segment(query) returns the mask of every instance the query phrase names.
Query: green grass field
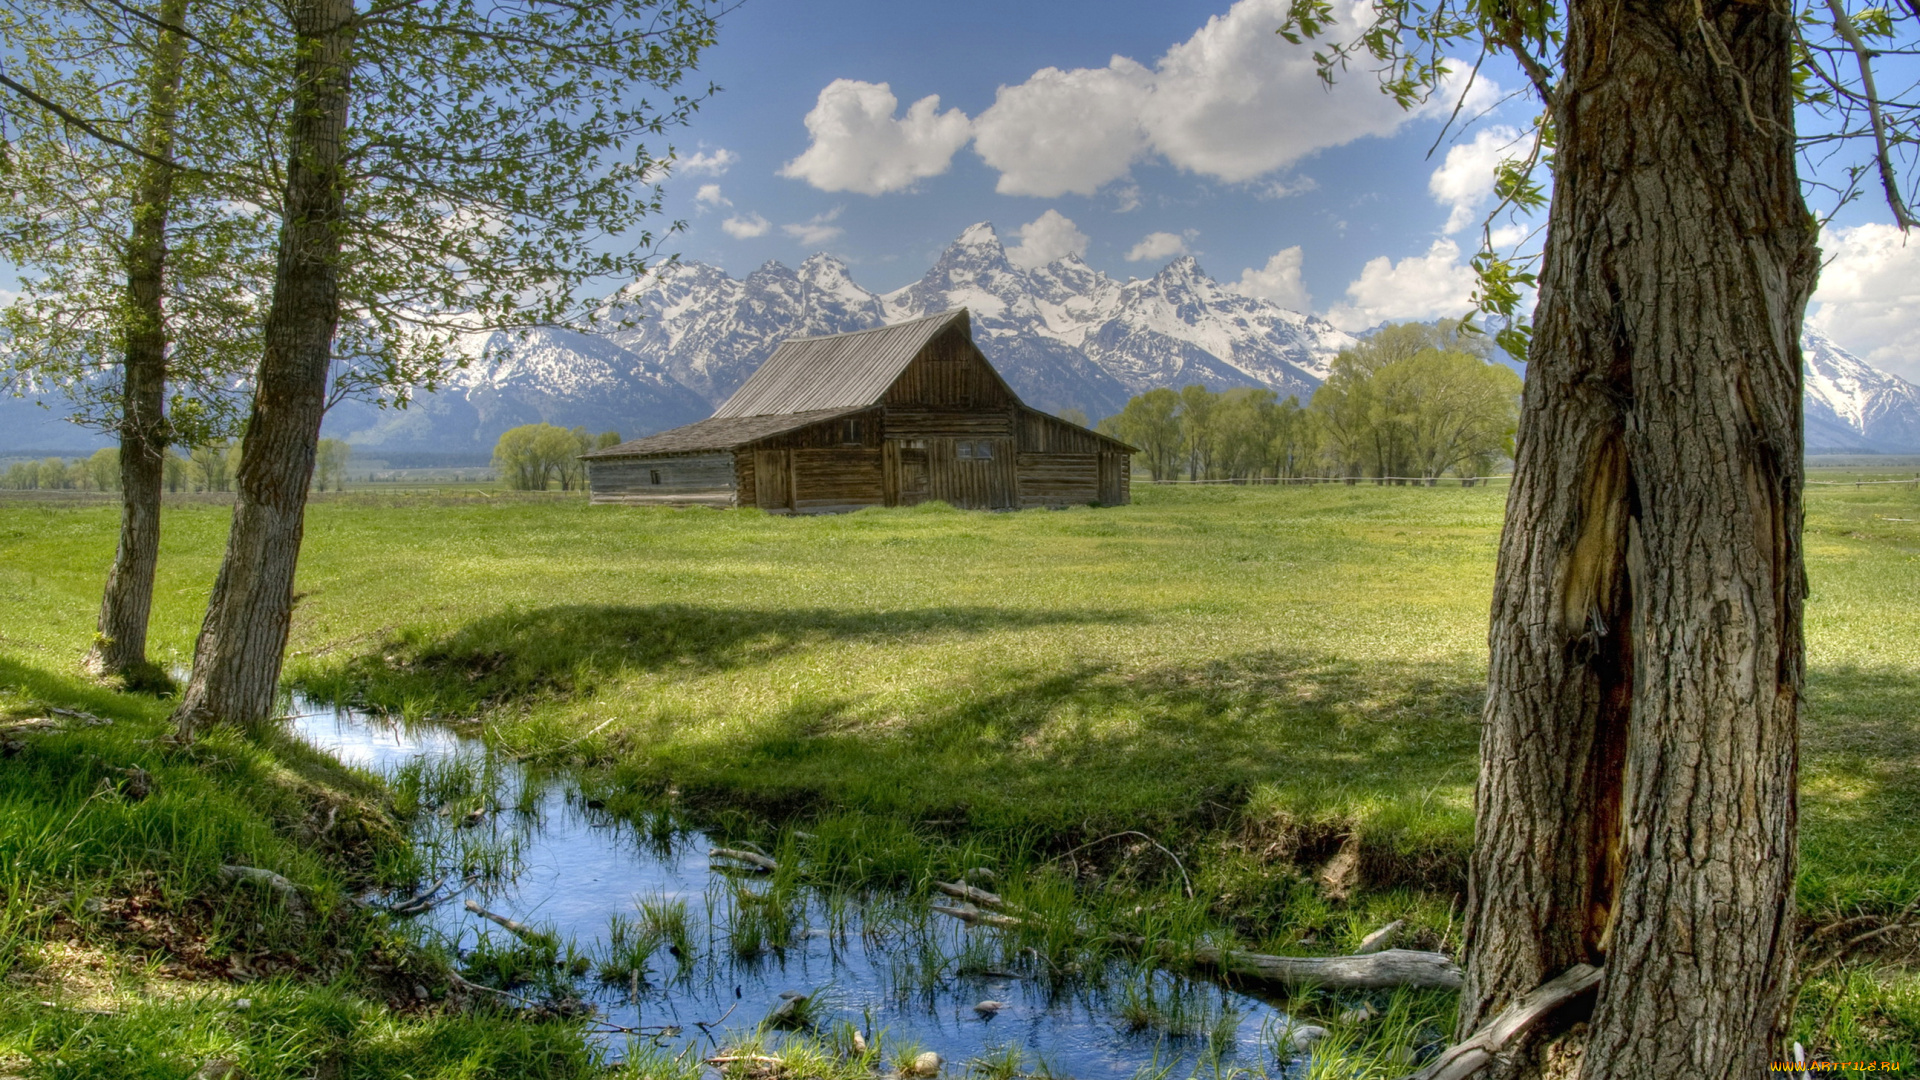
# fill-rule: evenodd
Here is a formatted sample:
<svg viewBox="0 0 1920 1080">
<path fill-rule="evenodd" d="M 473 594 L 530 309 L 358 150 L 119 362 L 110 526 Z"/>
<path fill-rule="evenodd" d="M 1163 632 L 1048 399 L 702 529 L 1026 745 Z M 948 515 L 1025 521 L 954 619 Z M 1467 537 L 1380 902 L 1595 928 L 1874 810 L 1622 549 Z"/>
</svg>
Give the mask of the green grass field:
<svg viewBox="0 0 1920 1080">
<path fill-rule="evenodd" d="M 695 812 L 766 823 L 853 816 L 1011 852 L 1052 853 L 1121 829 L 1147 832 L 1186 857 L 1221 922 L 1255 946 L 1297 948 L 1343 941 L 1392 914 L 1410 915 L 1428 944 L 1455 940 L 1448 907 L 1468 846 L 1488 600 L 1504 489 L 1139 487 L 1133 507 L 994 515 L 927 507 L 798 520 L 735 512 L 601 508 L 563 497 L 351 493 L 317 499 L 310 513 L 288 677 L 311 692 L 413 714 L 486 719 L 489 739 L 518 752 L 560 746 L 589 765 L 596 784 L 645 806 L 672 797 Z M 1809 489 L 1809 676 L 1804 763 L 1802 908 L 1810 924 L 1895 913 L 1920 891 L 1920 490 L 1888 486 Z M 111 503 L 0 500 L 0 651 L 17 671 L 70 681 L 89 636 L 117 519 Z M 1824 973 L 1803 1000 L 1802 1036 L 1856 1049 L 1907 1053 L 1920 1038 L 1920 994 L 1903 969 L 1859 963 Z M 155 659 L 184 665 L 224 539 L 226 508 L 204 500 L 170 508 L 155 619 Z M 1308 877 L 1348 842 L 1360 853 L 1360 890 L 1345 904 L 1324 898 Z"/>
</svg>

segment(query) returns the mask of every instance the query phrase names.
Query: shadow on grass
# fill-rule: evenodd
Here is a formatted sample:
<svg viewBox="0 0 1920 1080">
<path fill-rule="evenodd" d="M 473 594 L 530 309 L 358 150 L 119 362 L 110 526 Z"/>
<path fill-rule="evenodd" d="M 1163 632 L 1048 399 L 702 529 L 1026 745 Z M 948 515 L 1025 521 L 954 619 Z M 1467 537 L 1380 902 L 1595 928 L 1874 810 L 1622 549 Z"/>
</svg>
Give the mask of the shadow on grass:
<svg viewBox="0 0 1920 1080">
<path fill-rule="evenodd" d="M 1143 671 L 1086 663 L 1051 670 L 977 667 L 907 700 L 843 696 L 805 697 L 762 719 L 640 729 L 616 772 L 615 784 L 639 791 L 672 783 L 685 800 L 712 808 L 745 806 L 774 819 L 840 809 L 1024 836 L 1057 851 L 1122 829 L 1142 830 L 1177 844 L 1230 834 L 1235 845 L 1266 860 L 1310 863 L 1326 859 L 1350 836 L 1360 839 L 1365 872 L 1378 882 L 1415 880 L 1444 889 L 1463 883 L 1483 677 L 1467 665 L 1363 664 L 1298 653 L 1262 651 L 1197 665 L 1167 665 Z"/>
<path fill-rule="evenodd" d="M 854 612 L 815 608 L 771 610 L 662 604 L 645 606 L 573 605 L 507 612 L 477 620 L 441 637 L 410 629 L 377 650 L 338 667 L 300 672 L 296 680 L 307 692 L 332 701 L 361 701 L 386 708 L 457 714 L 521 699 L 586 694 L 607 677 L 672 669 L 709 673 L 769 663 L 796 650 L 833 641 L 889 642 L 909 638 L 1041 627 L 1120 623 L 1134 617 L 1126 613 L 1091 611 L 1022 611 L 980 607 L 946 607 L 898 611 Z"/>
</svg>

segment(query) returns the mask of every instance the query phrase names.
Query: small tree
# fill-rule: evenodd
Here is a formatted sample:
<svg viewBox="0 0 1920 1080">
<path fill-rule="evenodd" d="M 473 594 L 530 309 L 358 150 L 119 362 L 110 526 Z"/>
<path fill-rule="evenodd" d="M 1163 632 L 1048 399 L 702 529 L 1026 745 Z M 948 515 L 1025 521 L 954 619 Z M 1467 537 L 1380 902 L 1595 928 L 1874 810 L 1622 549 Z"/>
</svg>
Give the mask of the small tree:
<svg viewBox="0 0 1920 1080">
<path fill-rule="evenodd" d="M 256 349 L 259 306 L 267 285 L 259 255 L 270 241 L 268 201 L 231 184 L 230 127 L 206 119 L 253 69 L 233 62 L 239 24 L 200 0 L 98 4 L 81 0 L 0 3 L 0 35 L 7 43 L 7 82 L 0 106 L 12 122 L 7 146 L 6 199 L 0 199 L 0 255 L 21 273 L 20 298 L 1 312 L 0 376 L 17 392 L 65 395 L 78 422 L 112 433 L 119 443 L 118 478 L 97 488 L 121 490 L 120 537 L 104 590 L 88 668 L 103 673 L 148 677 L 145 645 L 159 545 L 164 459 L 170 445 L 203 443 L 232 431 L 233 389 Z M 183 148 L 198 167 L 178 167 L 183 130 L 202 134 Z"/>
<path fill-rule="evenodd" d="M 96 491 L 112 491 L 119 487 L 120 477 L 119 452 L 113 448 L 103 448 L 98 450 L 86 460 L 85 465 L 87 472 L 89 486 Z"/>
<path fill-rule="evenodd" d="M 231 444 L 223 442 L 218 444 L 195 447 L 188 456 L 192 471 L 192 481 L 198 490 L 209 492 L 227 492 L 231 490 L 234 470 L 236 448 Z"/>
<path fill-rule="evenodd" d="M 352 450 L 351 445 L 342 440 L 329 438 L 320 440 L 316 448 L 315 489 L 325 492 L 330 484 L 335 491 L 343 491 Z"/>
<path fill-rule="evenodd" d="M 709 0 L 424 0 L 361 7 L 352 0 L 296 0 L 259 8 L 261 39 L 277 44 L 272 61 L 286 74 L 284 95 L 258 104 L 245 116 L 252 130 L 281 132 L 259 170 L 280 213 L 276 264 L 232 529 L 195 650 L 193 672 L 174 715 L 179 736 L 190 738 L 203 723 L 257 724 L 271 719 L 290 624 L 292 592 L 320 426 L 328 400 L 355 393 L 434 385 L 464 359 L 455 342 L 475 330 L 589 323 L 597 306 L 579 293 L 592 281 L 643 277 L 654 254 L 655 236 L 635 224 L 661 208 L 657 158 L 644 142 L 685 121 L 702 96 L 676 89 L 713 37 L 717 16 Z"/>
<path fill-rule="evenodd" d="M 555 480 L 561 481 L 563 490 L 568 490 L 573 478 L 570 470 L 578 465 L 578 455 L 590 447 L 582 444 L 587 437 L 583 428 L 569 430 L 545 423 L 516 426 L 501 435 L 492 457 L 496 474 L 515 490 L 545 491 Z"/>
<path fill-rule="evenodd" d="M 568 432 L 572 444 L 570 453 L 563 454 L 558 464 L 558 472 L 563 492 L 584 486 L 585 476 L 585 463 L 579 456 L 594 449 L 594 437 L 582 426 L 577 426 Z"/>
<path fill-rule="evenodd" d="M 1176 477 L 1182 446 L 1179 415 L 1181 403 L 1179 394 L 1171 389 L 1158 388 L 1130 398 L 1120 413 L 1102 422 L 1102 428 L 1115 437 L 1139 447 L 1145 457 L 1152 480 L 1159 481 Z"/>
<path fill-rule="evenodd" d="M 163 461 L 163 483 L 166 492 L 175 493 L 190 490 L 191 477 L 190 462 L 169 448 L 165 453 Z"/>
</svg>

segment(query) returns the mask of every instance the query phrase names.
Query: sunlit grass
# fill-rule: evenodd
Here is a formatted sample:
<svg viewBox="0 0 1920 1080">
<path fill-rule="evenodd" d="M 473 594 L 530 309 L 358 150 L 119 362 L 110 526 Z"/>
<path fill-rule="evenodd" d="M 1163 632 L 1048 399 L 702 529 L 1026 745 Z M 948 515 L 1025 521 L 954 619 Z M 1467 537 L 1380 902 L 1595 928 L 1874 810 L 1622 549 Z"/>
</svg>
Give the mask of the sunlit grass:
<svg viewBox="0 0 1920 1080">
<path fill-rule="evenodd" d="M 1468 842 L 1488 599 L 1504 491 L 1496 489 L 1159 489 L 1141 485 L 1134 507 L 993 515 L 924 508 L 821 519 L 770 518 L 757 513 L 596 508 L 572 501 L 346 495 L 316 502 L 309 519 L 289 673 L 316 694 L 374 703 L 397 714 L 484 718 L 496 746 L 587 769 L 595 795 L 663 837 L 682 811 L 804 854 L 812 883 L 923 889 L 926 877 L 986 865 L 1004 872 L 1000 889 L 1044 916 L 1031 946 L 1047 957 L 1071 953 L 1067 912 L 1179 941 L 1225 929 L 1256 948 L 1337 951 L 1391 918 L 1407 918 L 1409 946 L 1457 946 L 1456 892 Z M 1808 658 L 1801 906 L 1813 920 L 1898 911 L 1920 888 L 1920 527 L 1920 491 L 1818 487 L 1808 492 Z M 113 508 L 0 501 L 0 649 L 31 670 L 67 671 L 84 648 L 113 538 Z M 159 659 L 184 663 L 220 550 L 226 511 L 201 502 L 169 508 L 154 637 Z M 1348 840 L 1360 845 L 1358 892 L 1329 902 L 1311 874 Z M 1123 829 L 1147 834 L 1181 857 L 1182 867 L 1134 840 L 1115 840 L 1048 866 L 1072 847 Z M 419 778 L 419 804 L 456 806 L 454 778 Z M 733 917 L 743 945 L 778 928 L 755 911 Z M 1915 1022 L 1889 1004 L 1885 1030 L 1913 1032 Z"/>
</svg>

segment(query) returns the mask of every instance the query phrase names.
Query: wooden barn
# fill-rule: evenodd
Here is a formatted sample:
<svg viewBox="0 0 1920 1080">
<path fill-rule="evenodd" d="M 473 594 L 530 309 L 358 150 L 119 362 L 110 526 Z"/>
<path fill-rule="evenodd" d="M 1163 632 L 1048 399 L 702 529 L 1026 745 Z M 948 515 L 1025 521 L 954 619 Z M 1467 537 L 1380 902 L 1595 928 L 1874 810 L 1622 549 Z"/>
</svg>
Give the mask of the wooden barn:
<svg viewBox="0 0 1920 1080">
<path fill-rule="evenodd" d="M 829 513 L 941 500 L 961 508 L 1004 509 L 1128 503 L 1131 446 L 1024 405 L 974 344 L 965 308 L 905 323 L 843 335 L 787 340 L 709 419 L 584 455 L 593 503 L 722 507 L 755 506 L 776 513 Z"/>
</svg>

